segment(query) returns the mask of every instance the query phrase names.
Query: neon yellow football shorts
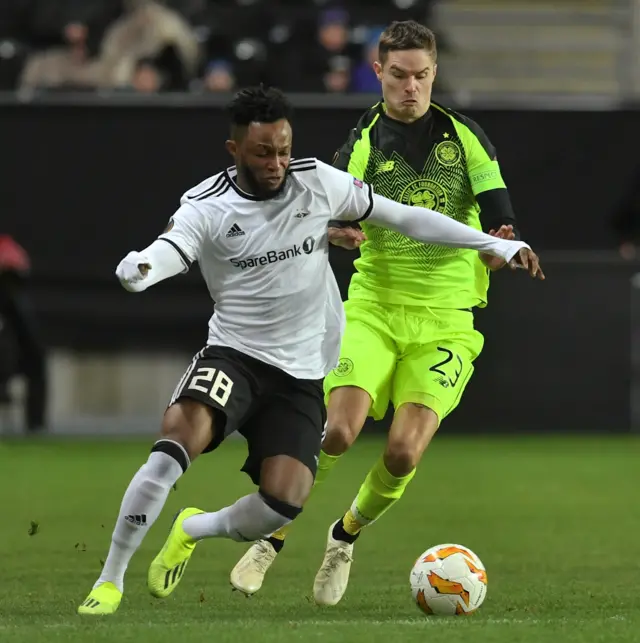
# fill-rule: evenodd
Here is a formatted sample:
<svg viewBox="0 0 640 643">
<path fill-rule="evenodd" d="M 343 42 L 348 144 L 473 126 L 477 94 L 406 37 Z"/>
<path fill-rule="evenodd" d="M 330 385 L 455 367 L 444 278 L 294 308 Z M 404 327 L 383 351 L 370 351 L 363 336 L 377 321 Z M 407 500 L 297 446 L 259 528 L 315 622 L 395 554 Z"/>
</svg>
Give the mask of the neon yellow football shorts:
<svg viewBox="0 0 640 643">
<path fill-rule="evenodd" d="M 473 363 L 483 348 L 484 338 L 474 327 L 473 312 L 379 303 L 362 300 L 350 300 L 345 303 L 347 323 L 342 343 L 339 365 L 325 377 L 324 386 L 326 402 L 332 389 L 344 386 L 354 386 L 366 390 L 373 400 L 368 414 L 376 420 L 383 419 L 390 401 L 397 410 L 403 403 L 419 403 L 431 408 L 441 421 L 456 408 L 474 369 Z"/>
</svg>

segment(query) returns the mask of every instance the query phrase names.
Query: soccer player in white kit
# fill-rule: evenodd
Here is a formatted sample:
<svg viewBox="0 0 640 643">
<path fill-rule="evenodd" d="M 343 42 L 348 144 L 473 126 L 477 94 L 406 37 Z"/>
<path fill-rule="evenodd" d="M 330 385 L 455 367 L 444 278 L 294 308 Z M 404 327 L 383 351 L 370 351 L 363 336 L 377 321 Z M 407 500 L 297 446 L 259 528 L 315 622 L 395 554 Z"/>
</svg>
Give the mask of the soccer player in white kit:
<svg viewBox="0 0 640 643">
<path fill-rule="evenodd" d="M 365 218 L 419 240 L 490 253 L 532 271 L 538 270 L 538 258 L 525 243 L 494 238 L 431 210 L 406 206 L 374 194 L 367 184 L 314 158 L 291 160 L 290 105 L 282 93 L 274 89 L 242 89 L 231 102 L 231 139 L 225 143 L 236 164 L 186 192 L 163 234 L 145 250 L 127 254 L 115 271 L 125 289 L 136 292 L 185 271 L 197 260 L 215 305 L 206 346 L 197 354 L 177 386 L 163 418 L 160 437 L 153 446 L 147 462 L 135 474 L 123 498 L 108 555 L 99 579 L 77 611 L 81 614 L 113 614 L 120 605 L 128 562 L 159 515 L 172 487 L 198 455 L 215 449 L 235 430 L 247 438 L 248 456 L 243 468 L 259 490 L 212 514 L 195 508 L 184 508 L 175 518 L 167 541 L 149 568 L 148 587 L 153 597 L 164 598 L 176 588 L 198 541 L 219 536 L 237 541 L 259 541 L 298 517 L 313 485 L 326 419 L 322 379 L 337 364 L 344 317 L 340 293 L 328 260 L 328 225 L 330 220 L 359 221 Z"/>
</svg>

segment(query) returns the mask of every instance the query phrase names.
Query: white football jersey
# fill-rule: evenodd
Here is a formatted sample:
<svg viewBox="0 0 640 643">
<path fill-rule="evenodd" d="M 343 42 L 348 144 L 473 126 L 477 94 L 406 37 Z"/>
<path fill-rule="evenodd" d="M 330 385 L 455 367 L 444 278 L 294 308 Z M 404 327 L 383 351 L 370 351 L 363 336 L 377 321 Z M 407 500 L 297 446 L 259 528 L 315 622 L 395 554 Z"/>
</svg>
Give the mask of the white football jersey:
<svg viewBox="0 0 640 643">
<path fill-rule="evenodd" d="M 314 158 L 291 161 L 284 189 L 274 198 L 262 199 L 243 192 L 236 184 L 236 169 L 231 168 L 208 179 L 183 195 L 180 206 L 160 238 L 170 243 L 179 253 L 187 268 L 197 260 L 215 306 L 209 325 L 208 344 L 228 346 L 276 367 L 300 379 L 320 379 L 336 366 L 345 322 L 341 296 L 329 262 L 328 224 L 331 219 L 357 221 L 368 217 L 373 207 L 373 191 L 361 181 Z"/>
</svg>

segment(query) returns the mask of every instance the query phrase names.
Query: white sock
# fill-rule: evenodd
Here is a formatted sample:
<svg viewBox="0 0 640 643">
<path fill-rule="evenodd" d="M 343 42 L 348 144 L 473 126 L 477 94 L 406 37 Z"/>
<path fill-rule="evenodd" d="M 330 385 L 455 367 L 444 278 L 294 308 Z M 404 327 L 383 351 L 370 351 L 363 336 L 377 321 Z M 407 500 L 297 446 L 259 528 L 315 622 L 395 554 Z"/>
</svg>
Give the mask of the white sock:
<svg viewBox="0 0 640 643">
<path fill-rule="evenodd" d="M 183 522 L 183 529 L 188 535 L 197 540 L 213 537 L 220 537 L 227 538 L 240 542 L 255 541 L 270 535 L 290 522 L 290 519 L 280 514 L 267 505 L 259 492 L 238 499 L 233 505 L 212 513 L 199 514 L 188 518 Z"/>
<path fill-rule="evenodd" d="M 158 517 L 165 503 L 171 489 L 183 472 L 181 465 L 173 457 L 162 452 L 152 452 L 147 461 L 134 476 L 126 491 L 121 504 L 120 511 L 112 536 L 111 546 L 101 574 L 94 587 L 106 582 L 111 582 L 122 592 L 125 572 L 131 558 L 140 545 L 148 530 Z"/>
</svg>

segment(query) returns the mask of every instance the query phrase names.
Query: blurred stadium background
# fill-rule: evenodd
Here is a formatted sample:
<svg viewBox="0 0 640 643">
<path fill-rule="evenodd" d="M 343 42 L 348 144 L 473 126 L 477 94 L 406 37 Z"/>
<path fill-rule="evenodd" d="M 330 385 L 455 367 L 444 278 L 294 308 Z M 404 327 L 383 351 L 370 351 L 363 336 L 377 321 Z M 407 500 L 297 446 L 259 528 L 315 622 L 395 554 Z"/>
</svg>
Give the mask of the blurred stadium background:
<svg viewBox="0 0 640 643">
<path fill-rule="evenodd" d="M 548 276 L 546 284 L 530 283 L 521 275 L 499 274 L 493 280 L 488 309 L 477 316 L 488 341 L 462 405 L 447 422 L 447 433 L 551 431 L 628 432 L 638 425 L 634 364 L 640 362 L 640 340 L 631 333 L 640 310 L 633 293 L 635 221 L 640 216 L 637 150 L 640 134 L 640 0 L 345 0 L 341 3 L 319 0 L 4 0 L 0 4 L 0 229 L 7 253 L 22 254 L 24 278 L 2 287 L 13 297 L 18 290 L 29 333 L 19 341 L 9 322 L 12 313 L 5 302 L 0 340 L 0 425 L 5 435 L 24 432 L 23 407 L 29 401 L 31 427 L 55 433 L 153 433 L 172 390 L 188 359 L 205 341 L 210 302 L 197 270 L 136 297 L 122 291 L 113 275 L 116 264 L 128 250 L 145 247 L 164 226 L 183 191 L 226 164 L 224 104 L 235 87 L 264 81 L 291 92 L 296 107 L 295 154 L 329 160 L 363 110 L 377 100 L 378 87 L 369 66 L 380 29 L 391 20 L 414 18 L 432 27 L 438 35 L 440 52 L 436 99 L 477 119 L 495 143 L 525 238 L 541 253 Z M 348 283 L 353 255 L 336 250 L 332 261 L 343 290 Z"/>
<path fill-rule="evenodd" d="M 1 643 L 152 641 L 253 641 L 449 642 L 469 639 L 483 643 L 584 643 L 637 642 L 640 623 L 637 585 L 640 398 L 640 280 L 636 251 L 640 204 L 640 0 L 164 0 L 0 0 L 0 506 L 5 517 L 0 534 L 4 582 L 0 585 Z M 373 44 L 385 23 L 411 17 L 437 31 L 440 53 L 435 99 L 478 120 L 496 146 L 524 237 L 541 255 L 548 281 L 535 283 L 521 274 L 497 274 L 492 280 L 488 308 L 476 316 L 487 341 L 461 405 L 448 419 L 400 504 L 360 541 L 348 596 L 333 610 L 318 610 L 308 595 L 329 524 L 345 509 L 382 448 L 381 437 L 361 440 L 313 497 L 260 595 L 248 602 L 228 591 L 227 575 L 243 549 L 236 543 L 218 541 L 202 547 L 176 597 L 152 605 L 145 587 L 147 565 L 161 545 L 175 510 L 190 505 L 213 509 L 229 504 L 252 487 L 237 471 L 245 455 L 242 442 L 231 443 L 183 478 L 129 569 L 125 601 L 116 619 L 98 625 L 71 617 L 102 567 L 121 496 L 131 475 L 144 460 L 176 381 L 205 339 L 211 304 L 197 269 L 136 296 L 123 291 L 113 272 L 128 250 L 144 248 L 163 229 L 185 190 L 227 165 L 225 104 L 236 87 L 263 81 L 289 91 L 296 106 L 294 154 L 330 160 L 364 109 L 377 102 L 379 89 L 370 71 Z M 427 547 L 444 542 L 464 543 L 478 553 L 490 572 L 489 599 L 474 619 L 423 619 L 410 599 L 407 578 L 415 557 Z M 354 254 L 332 248 L 332 263 L 344 293 L 350 278 Z M 57 439 L 2 439 L 45 434 Z M 384 422 L 367 428 L 373 434 L 385 430 Z"/>
</svg>

